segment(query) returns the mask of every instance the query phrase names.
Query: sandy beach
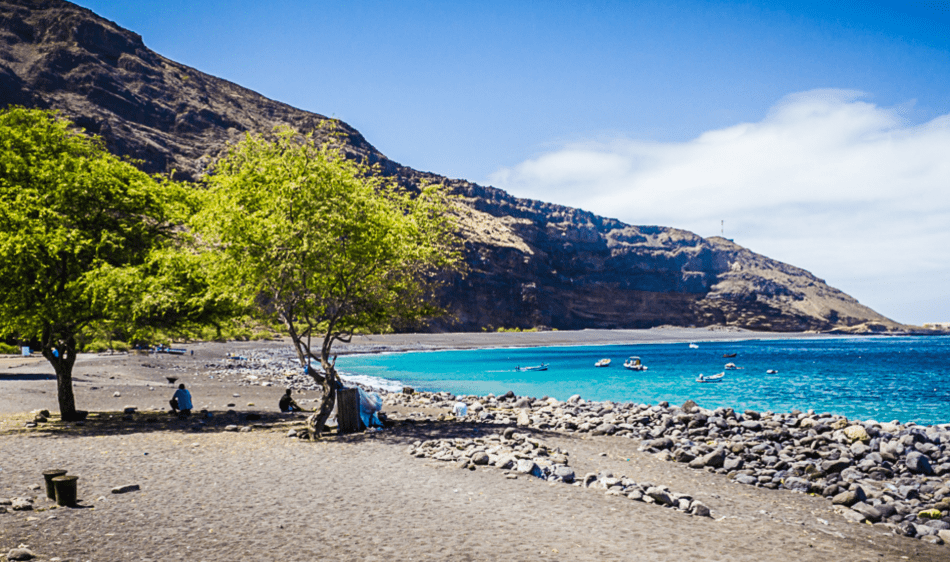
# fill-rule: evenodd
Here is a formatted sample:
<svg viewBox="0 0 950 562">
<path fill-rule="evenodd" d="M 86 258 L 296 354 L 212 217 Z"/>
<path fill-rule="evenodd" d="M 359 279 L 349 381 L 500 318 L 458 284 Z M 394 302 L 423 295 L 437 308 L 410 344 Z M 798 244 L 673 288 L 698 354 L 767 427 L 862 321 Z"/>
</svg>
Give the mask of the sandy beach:
<svg viewBox="0 0 950 562">
<path fill-rule="evenodd" d="M 547 482 L 523 474 L 514 479 L 493 466 L 461 471 L 456 465 L 407 455 L 411 443 L 437 438 L 483 436 L 504 431 L 504 426 L 431 419 L 441 412 L 431 408 L 391 408 L 383 410 L 400 420 L 415 412 L 421 421 L 398 423 L 388 429 L 310 442 L 286 436 L 305 419 L 275 413 L 282 387 L 241 386 L 209 377 L 209 365 L 220 361 L 224 354 L 287 344 L 281 341 L 190 344 L 195 356 L 83 355 L 74 372 L 78 408 L 93 412 L 83 426 L 58 423 L 53 371 L 43 359 L 12 357 L 0 358 L 0 498 L 33 498 L 33 510 L 0 512 L 0 556 L 23 544 L 40 560 L 98 561 L 109 560 L 520 560 L 949 560 L 950 547 L 898 536 L 882 526 L 848 523 L 825 498 L 787 491 L 737 485 L 723 476 L 665 461 L 637 449 L 637 441 L 613 436 L 574 435 L 528 428 L 518 429 L 569 452 L 575 473 L 608 473 L 656 483 L 691 495 L 710 507 L 712 517 L 698 517 L 575 485 Z M 400 335 L 356 338 L 340 352 L 509 345 L 552 345 L 763 337 L 759 334 L 694 330 L 647 330 L 520 334 Z M 62 468 L 79 477 L 79 507 L 54 509 L 41 487 L 43 470 Z M 173 390 L 165 377 L 176 376 L 193 391 L 196 409 L 208 409 L 213 417 L 179 420 L 163 411 Z M 28 429 L 29 412 L 45 407 L 55 413 L 50 422 Z M 140 490 L 113 495 L 113 487 L 137 484 Z M 317 393 L 295 395 L 307 408 Z M 130 405 L 138 411 L 127 419 L 121 412 Z"/>
</svg>

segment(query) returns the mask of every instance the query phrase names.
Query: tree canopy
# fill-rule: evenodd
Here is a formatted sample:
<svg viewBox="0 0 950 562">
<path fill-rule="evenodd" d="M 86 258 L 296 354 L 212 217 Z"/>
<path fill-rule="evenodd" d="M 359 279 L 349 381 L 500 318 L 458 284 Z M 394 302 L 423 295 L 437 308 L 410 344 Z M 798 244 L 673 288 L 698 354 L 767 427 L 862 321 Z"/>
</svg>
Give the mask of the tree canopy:
<svg viewBox="0 0 950 562">
<path fill-rule="evenodd" d="M 192 223 L 205 242 L 216 248 L 212 262 L 222 279 L 265 313 L 276 317 L 289 331 L 302 365 L 309 367 L 311 359 L 320 359 L 324 374 L 312 373 L 324 387 L 324 400 L 314 424 L 318 432 L 333 406 L 336 373 L 330 358 L 334 341 L 347 341 L 356 330 L 386 331 L 395 323 L 416 321 L 441 312 L 430 297 L 442 271 L 456 268 L 461 261 L 447 194 L 440 186 L 424 186 L 412 194 L 334 150 L 288 128 L 279 128 L 270 135 L 249 135 L 216 164 L 206 181 L 205 202 Z M 319 349 L 311 347 L 311 337 L 317 338 Z"/>
<path fill-rule="evenodd" d="M 209 292 L 198 253 L 190 250 L 179 226 L 194 209 L 188 190 L 177 184 L 150 176 L 104 150 L 101 141 L 73 128 L 70 123 L 46 111 L 11 108 L 0 112 L 0 276 L 5 290 L 0 291 L 0 335 L 39 340 L 43 354 L 57 372 L 60 410 L 65 420 L 76 415 L 70 374 L 76 357 L 76 336 L 83 330 L 97 325 L 122 330 L 131 337 L 146 336 L 151 329 L 188 329 L 227 315 L 230 309 L 226 300 Z"/>
</svg>

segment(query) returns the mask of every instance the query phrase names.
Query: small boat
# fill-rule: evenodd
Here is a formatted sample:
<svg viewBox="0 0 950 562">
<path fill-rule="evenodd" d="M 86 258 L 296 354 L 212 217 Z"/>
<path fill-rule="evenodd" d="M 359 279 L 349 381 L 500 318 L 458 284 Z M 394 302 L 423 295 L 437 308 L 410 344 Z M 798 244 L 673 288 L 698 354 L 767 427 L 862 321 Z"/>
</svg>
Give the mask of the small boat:
<svg viewBox="0 0 950 562">
<path fill-rule="evenodd" d="M 703 383 L 714 383 L 721 382 L 725 376 L 724 372 L 718 374 L 707 377 L 702 374 L 700 374 L 696 380 L 696 382 Z"/>
<path fill-rule="evenodd" d="M 730 363 L 725 364 L 724 369 L 727 370 L 735 370 L 742 369 L 741 367 L 737 367 L 735 364 L 730 362 Z"/>
<path fill-rule="evenodd" d="M 611 363 L 611 359 L 607 358 L 605 358 L 597 361 L 594 366 L 597 367 L 608 367 Z"/>
<path fill-rule="evenodd" d="M 691 343 L 689 345 L 690 350 L 691 349 L 698 349 L 699 347 L 697 344 Z"/>
<path fill-rule="evenodd" d="M 520 367 L 520 366 L 516 367 L 515 371 L 544 371 L 548 370 L 548 365 L 543 363 L 542 364 L 535 366 Z"/>
<path fill-rule="evenodd" d="M 635 371 L 645 371 L 649 368 L 642 364 L 640 358 L 635 356 L 631 356 L 623 365 L 627 369 Z"/>
<path fill-rule="evenodd" d="M 779 371 L 772 369 L 770 369 L 765 372 L 768 374 L 777 374 L 778 372 Z"/>
<path fill-rule="evenodd" d="M 733 353 L 729 354 L 723 354 L 722 358 L 735 358 L 737 355 L 737 353 Z"/>
</svg>

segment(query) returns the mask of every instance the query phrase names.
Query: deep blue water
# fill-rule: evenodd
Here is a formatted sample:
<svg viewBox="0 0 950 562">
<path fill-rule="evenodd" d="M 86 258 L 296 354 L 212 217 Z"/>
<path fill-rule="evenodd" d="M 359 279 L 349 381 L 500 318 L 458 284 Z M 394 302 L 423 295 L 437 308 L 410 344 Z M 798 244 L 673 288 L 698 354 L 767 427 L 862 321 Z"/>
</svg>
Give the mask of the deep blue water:
<svg viewBox="0 0 950 562">
<path fill-rule="evenodd" d="M 468 350 L 349 356 L 340 356 L 337 367 L 343 371 L 395 381 L 423 390 L 481 395 L 513 391 L 520 396 L 550 396 L 563 400 L 576 393 L 586 399 L 655 404 L 662 401 L 679 404 L 690 398 L 706 408 L 724 407 L 779 412 L 812 410 L 847 415 L 850 419 L 913 422 L 921 424 L 950 423 L 950 337 L 862 337 L 829 339 L 696 342 L 699 349 L 690 349 L 687 343 Z M 715 384 L 695 383 L 698 373 L 710 375 L 723 371 L 728 361 L 743 369 L 726 372 L 725 381 Z M 625 357 L 638 355 L 650 370 L 637 373 L 621 367 Z M 516 372 L 515 367 L 541 364 L 549 364 L 549 370 L 540 372 Z M 611 367 L 595 368 L 593 364 L 600 358 L 612 358 Z M 722 358 L 725 353 L 738 353 L 735 359 Z M 773 368 L 778 374 L 765 374 Z"/>
</svg>

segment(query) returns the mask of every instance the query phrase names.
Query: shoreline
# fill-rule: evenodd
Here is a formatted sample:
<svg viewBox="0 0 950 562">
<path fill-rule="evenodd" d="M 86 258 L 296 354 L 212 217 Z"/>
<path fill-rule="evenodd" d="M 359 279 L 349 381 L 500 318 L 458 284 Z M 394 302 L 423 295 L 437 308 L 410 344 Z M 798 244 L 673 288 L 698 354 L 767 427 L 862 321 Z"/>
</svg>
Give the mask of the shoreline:
<svg viewBox="0 0 950 562">
<path fill-rule="evenodd" d="M 896 480 L 878 481 L 858 465 L 872 454 L 881 454 L 881 441 L 873 451 L 841 442 L 836 416 L 755 413 L 603 402 L 522 400 L 469 396 L 469 417 L 453 421 L 448 393 L 387 394 L 383 411 L 395 425 L 381 431 L 329 437 L 315 443 L 289 436 L 303 426 L 303 417 L 276 414 L 276 404 L 285 384 L 303 376 L 297 371 L 252 380 L 225 353 L 275 358 L 287 341 L 193 344 L 195 356 L 82 356 L 74 371 L 78 407 L 94 412 L 84 427 L 67 428 L 55 418 L 27 430 L 29 404 L 43 404 L 55 411 L 55 380 L 46 360 L 0 369 L 0 444 L 6 454 L 1 461 L 0 499 L 32 497 L 33 511 L 0 513 L 0 555 L 22 543 L 30 546 L 39 559 L 262 559 L 412 559 L 661 560 L 678 559 L 756 561 L 763 559 L 810 561 L 839 560 L 945 560 L 950 548 L 918 518 L 897 523 L 878 513 L 895 528 L 910 522 L 915 538 L 900 536 L 886 524 L 864 525 L 876 500 L 892 504 L 890 487 L 914 489 L 919 501 L 933 502 L 950 475 L 915 480 L 904 468 L 912 446 L 902 448 L 892 466 Z M 550 455 L 529 455 L 537 468 L 563 455 L 577 478 L 568 484 L 564 469 L 521 472 L 483 463 L 491 448 L 508 442 L 502 434 L 511 429 L 531 439 L 513 440 L 512 455 L 526 454 L 527 443 L 543 443 Z M 43 495 L 41 471 L 60 466 L 80 476 L 81 509 L 55 509 Z M 196 412 L 205 407 L 213 417 L 181 420 L 163 413 L 174 387 L 164 378 L 173 374 L 193 391 Z M 883 447 L 925 430 L 924 426 L 869 428 L 892 436 Z M 856 493 L 861 488 L 866 501 L 835 505 L 824 492 Z M 298 521 L 316 505 L 325 510 L 320 528 Z M 452 463 L 434 457 L 439 450 L 473 453 Z M 293 395 L 307 409 L 320 393 L 304 390 Z M 111 488 L 139 483 L 141 491 L 112 495 Z M 791 439 L 777 443 L 766 436 L 783 428 Z M 822 469 L 823 476 L 811 481 L 804 462 Z M 589 345 L 589 334 L 568 334 L 581 345 Z M 698 516 L 695 501 L 711 510 L 710 516 Z M 681 341 L 704 341 L 692 330 Z M 666 493 L 676 504 L 660 508 Z M 373 336 L 368 345 L 380 345 L 385 337 Z M 491 334 L 500 343 L 512 334 Z M 138 407 L 128 420 L 123 408 Z M 406 341 L 387 339 L 386 344 L 407 345 Z M 902 496 L 901 509 L 915 504 Z"/>
</svg>

